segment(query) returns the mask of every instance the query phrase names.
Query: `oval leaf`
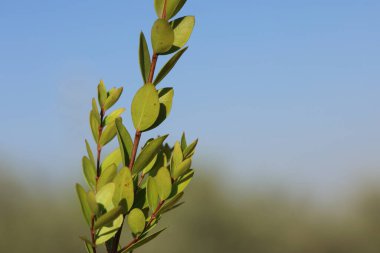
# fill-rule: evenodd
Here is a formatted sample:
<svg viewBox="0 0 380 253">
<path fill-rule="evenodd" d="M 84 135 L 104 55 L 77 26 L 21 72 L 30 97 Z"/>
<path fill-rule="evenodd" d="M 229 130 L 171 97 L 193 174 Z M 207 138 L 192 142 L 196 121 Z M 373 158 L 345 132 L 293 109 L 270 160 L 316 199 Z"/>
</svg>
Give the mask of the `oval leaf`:
<svg viewBox="0 0 380 253">
<path fill-rule="evenodd" d="M 147 166 L 157 154 L 168 135 L 164 135 L 166 136 L 159 137 L 149 142 L 143 149 L 137 158 L 134 164 L 133 169 L 133 174 L 137 174 Z"/>
<path fill-rule="evenodd" d="M 96 185 L 96 170 L 95 168 L 89 159 L 85 155 L 82 159 L 82 163 L 83 171 L 85 178 L 88 184 L 91 188 L 94 188 Z"/>
<path fill-rule="evenodd" d="M 166 0 L 167 1 L 166 6 L 166 19 L 170 19 L 178 13 L 182 8 L 186 2 L 186 0 Z M 163 18 L 163 12 L 165 5 L 165 0 L 155 0 L 154 2 L 155 8 L 156 13 L 159 18 Z"/>
<path fill-rule="evenodd" d="M 123 209 L 124 213 L 125 213 L 130 210 L 133 204 L 134 200 L 134 189 L 133 180 L 129 168 L 125 167 L 124 166 L 117 175 L 114 180 L 115 186 L 116 186 L 113 198 L 113 201 L 115 205 L 119 205 L 123 207 Z"/>
<path fill-rule="evenodd" d="M 187 49 L 187 47 L 186 47 L 177 52 L 162 68 L 157 75 L 154 81 L 154 85 L 156 85 L 162 81 L 173 68 L 183 54 Z"/>
<path fill-rule="evenodd" d="M 114 177 L 115 177 L 117 172 L 117 168 L 115 164 L 114 163 L 109 166 L 103 171 L 102 172 L 98 180 L 98 182 L 97 186 L 99 189 L 103 187 L 105 185 L 113 181 Z"/>
<path fill-rule="evenodd" d="M 161 201 L 165 200 L 170 196 L 172 188 L 172 183 L 170 173 L 168 169 L 164 167 L 163 167 L 159 169 L 155 177 L 155 180 L 159 196 L 161 200 Z"/>
<path fill-rule="evenodd" d="M 153 125 L 157 118 L 159 114 L 159 108 L 160 110 L 158 93 L 153 84 L 148 83 L 143 86 L 136 94 L 132 102 L 131 110 L 133 123 L 135 128 L 139 131 L 143 131 L 147 129 Z"/>
<path fill-rule="evenodd" d="M 122 87 L 115 89 L 111 90 L 109 95 L 106 100 L 104 104 L 104 110 L 108 110 L 110 108 L 117 102 L 121 95 L 123 90 L 123 87 Z"/>
<path fill-rule="evenodd" d="M 105 146 L 107 144 L 116 136 L 117 132 L 116 126 L 115 123 L 112 123 L 105 127 L 104 131 L 102 133 L 100 138 L 99 143 L 101 146 Z"/>
<path fill-rule="evenodd" d="M 172 168 L 171 174 L 173 178 L 173 179 L 177 179 L 179 177 L 183 175 L 190 169 L 191 165 L 191 159 L 186 159 L 178 165 L 173 167 Z"/>
<path fill-rule="evenodd" d="M 152 27 L 151 34 L 151 39 L 153 50 L 155 53 L 159 54 L 164 53 L 170 50 L 173 44 L 174 40 L 174 32 L 169 23 L 169 22 L 163 19 L 157 19 L 153 25 Z"/>
<path fill-rule="evenodd" d="M 156 183 L 154 179 L 155 178 L 149 177 L 147 183 L 146 191 L 148 204 L 152 212 L 154 212 L 156 209 L 159 203 L 159 197 Z"/>
<path fill-rule="evenodd" d="M 151 65 L 151 59 L 148 47 L 144 34 L 141 31 L 140 35 L 139 48 L 139 61 L 141 73 L 145 84 L 146 82 L 147 84 L 149 76 Z"/>
<path fill-rule="evenodd" d="M 143 212 L 139 209 L 135 208 L 136 209 L 131 210 L 131 212 L 129 213 L 127 221 L 130 228 L 133 234 L 137 235 L 144 231 L 146 218 L 145 217 Z"/>
<path fill-rule="evenodd" d="M 87 194 L 86 192 L 80 184 L 76 184 L 76 189 L 78 197 L 80 201 L 82 212 L 85 219 L 88 225 L 92 224 L 91 223 L 91 217 L 92 215 L 90 207 L 87 200 Z"/>
<path fill-rule="evenodd" d="M 131 137 L 125 126 L 122 123 L 121 117 L 120 119 L 116 119 L 115 123 L 117 128 L 119 145 L 122 156 L 124 166 L 128 166 L 130 162 L 131 154 L 132 154 L 133 142 Z"/>
<path fill-rule="evenodd" d="M 100 188 L 100 189 L 96 194 L 96 202 L 100 204 L 108 211 L 109 211 L 114 208 L 113 202 L 112 201 L 115 189 L 115 185 L 114 183 L 110 183 Z"/>
<path fill-rule="evenodd" d="M 98 229 L 104 226 L 112 226 L 112 224 L 122 213 L 122 209 L 121 207 L 117 207 L 113 209 L 104 214 L 97 219 L 94 226 L 95 229 Z"/>
</svg>

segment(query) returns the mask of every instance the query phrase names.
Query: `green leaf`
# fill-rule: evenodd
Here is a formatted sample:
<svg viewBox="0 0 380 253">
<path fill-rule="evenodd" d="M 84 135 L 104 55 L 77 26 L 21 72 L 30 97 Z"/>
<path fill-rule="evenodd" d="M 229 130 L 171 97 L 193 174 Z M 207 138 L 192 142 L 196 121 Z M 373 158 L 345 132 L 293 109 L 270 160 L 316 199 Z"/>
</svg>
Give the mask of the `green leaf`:
<svg viewBox="0 0 380 253">
<path fill-rule="evenodd" d="M 96 168 L 96 165 L 94 156 L 90 146 L 87 140 L 85 140 L 86 146 L 86 148 L 88 155 L 93 167 Z"/>
<path fill-rule="evenodd" d="M 82 159 L 82 164 L 84 176 L 88 184 L 91 188 L 94 188 L 96 185 L 96 170 L 95 168 L 89 159 L 85 155 Z"/>
<path fill-rule="evenodd" d="M 145 36 L 144 36 L 143 32 L 140 33 L 139 50 L 139 60 L 141 73 L 145 84 L 146 82 L 147 84 L 149 77 L 151 65 L 151 58 L 146 40 Z"/>
<path fill-rule="evenodd" d="M 186 158 L 192 158 L 190 157 L 194 154 L 195 150 L 196 147 L 198 143 L 198 139 L 197 139 L 186 148 L 183 153 L 185 159 Z"/>
<path fill-rule="evenodd" d="M 170 50 L 173 44 L 174 40 L 174 32 L 170 25 L 168 21 L 160 18 L 155 21 L 155 22 L 152 27 L 151 32 L 151 41 L 154 53 L 160 54 L 164 53 Z"/>
<path fill-rule="evenodd" d="M 92 243 L 91 242 L 86 240 L 87 241 L 83 240 L 87 251 L 89 253 L 94 253 L 92 246 Z"/>
<path fill-rule="evenodd" d="M 80 201 L 82 212 L 85 219 L 88 225 L 91 225 L 91 217 L 92 215 L 90 207 L 87 200 L 87 194 L 86 192 L 80 184 L 76 184 L 76 189 L 78 197 Z"/>
<path fill-rule="evenodd" d="M 194 170 L 190 170 L 178 180 L 179 181 L 175 183 L 174 190 L 175 194 L 178 194 L 184 191 L 187 186 L 188 186 L 192 179 L 194 175 Z"/>
<path fill-rule="evenodd" d="M 178 13 L 182 8 L 186 2 L 186 0 L 167 0 L 166 9 L 166 19 L 170 19 Z M 163 12 L 165 5 L 165 0 L 156 0 L 154 1 L 155 9 L 156 13 L 159 18 L 163 17 Z"/>
<path fill-rule="evenodd" d="M 154 178 L 150 177 L 149 176 L 147 183 L 146 192 L 147 196 L 148 204 L 152 212 L 154 212 L 156 209 L 159 203 L 159 198 L 157 186 Z"/>
<path fill-rule="evenodd" d="M 140 247 L 154 239 L 166 229 L 167 228 L 165 228 L 145 238 L 140 240 L 126 249 L 121 252 L 122 253 L 132 252 L 134 250 Z"/>
<path fill-rule="evenodd" d="M 120 215 L 113 221 L 112 226 L 111 224 L 108 226 L 102 227 L 97 234 L 96 244 L 99 245 L 100 245 L 106 242 L 112 238 L 113 238 L 123 223 L 123 217 L 124 216 Z"/>
<path fill-rule="evenodd" d="M 190 158 L 185 160 L 178 165 L 171 168 L 171 174 L 174 180 L 175 179 L 176 179 L 184 174 L 190 169 L 191 165 L 192 162 Z"/>
<path fill-rule="evenodd" d="M 124 166 L 129 166 L 130 161 L 132 152 L 133 144 L 132 138 L 126 128 L 122 123 L 121 117 L 115 121 L 115 123 L 117 128 L 119 145 L 122 156 Z"/>
<path fill-rule="evenodd" d="M 97 113 L 96 115 L 94 111 L 91 111 L 90 114 L 90 125 L 93 136 L 94 139 L 96 143 L 98 143 L 99 135 L 99 129 L 100 123 L 97 118 Z"/>
<path fill-rule="evenodd" d="M 155 177 L 154 177 L 156 184 L 159 196 L 161 200 L 161 201 L 165 200 L 170 196 L 172 188 L 172 183 L 170 173 L 168 169 L 164 167 L 163 167 L 159 169 Z"/>
<path fill-rule="evenodd" d="M 161 124 L 169 115 L 171 111 L 173 98 L 174 94 L 174 89 L 172 88 L 163 88 L 158 91 L 160 106 L 160 110 L 159 115 L 156 121 L 148 130 L 151 130 L 155 128 Z"/>
<path fill-rule="evenodd" d="M 115 184 L 113 183 L 108 183 L 99 190 L 96 194 L 96 202 L 100 204 L 108 211 L 109 211 L 114 208 L 113 202 L 112 201 L 115 190 Z"/>
<path fill-rule="evenodd" d="M 159 212 L 159 214 L 163 214 L 173 209 L 182 198 L 184 194 L 185 193 L 181 192 L 170 199 L 163 205 Z"/>
<path fill-rule="evenodd" d="M 143 85 L 143 87 L 139 89 L 134 98 L 132 102 L 131 110 L 133 123 L 135 128 L 139 131 L 143 131 L 149 129 L 155 122 L 159 114 L 160 107 L 158 93 L 156 89 L 153 84 L 148 83 L 148 84 Z"/>
<path fill-rule="evenodd" d="M 122 162 L 122 156 L 119 148 L 117 148 L 109 154 L 103 161 L 101 165 L 101 170 L 102 172 L 112 164 L 115 164 L 117 168 Z"/>
<path fill-rule="evenodd" d="M 87 200 L 90 208 L 93 214 L 97 215 L 99 211 L 99 209 L 98 205 L 96 201 L 96 197 L 94 191 L 89 191 L 87 194 Z"/>
<path fill-rule="evenodd" d="M 105 127 L 105 128 L 102 133 L 100 138 L 99 143 L 101 146 L 105 146 L 107 144 L 111 141 L 112 141 L 115 136 L 116 136 L 117 132 L 116 126 L 115 123 L 112 123 Z"/>
<path fill-rule="evenodd" d="M 101 121 L 100 116 L 100 115 L 96 101 L 96 100 L 94 97 L 92 100 L 92 112 L 93 110 L 96 116 L 99 123 Z"/>
<path fill-rule="evenodd" d="M 137 158 L 134 164 L 132 172 L 135 174 L 139 173 L 142 170 L 149 164 L 156 155 L 160 149 L 162 145 L 163 141 L 164 142 L 168 135 L 164 135 L 166 136 L 159 137 L 149 142 L 143 149 Z"/>
<path fill-rule="evenodd" d="M 171 164 L 171 168 L 172 170 L 180 164 L 183 160 L 183 156 L 181 146 L 179 142 L 176 142 L 174 146 L 172 155 Z"/>
<path fill-rule="evenodd" d="M 120 87 L 120 88 L 110 91 L 110 94 L 106 100 L 104 104 L 104 110 L 107 110 L 113 106 L 119 99 L 122 93 L 123 89 L 123 87 Z"/>
<path fill-rule="evenodd" d="M 120 207 L 116 207 L 99 217 L 96 221 L 94 227 L 96 229 L 98 229 L 104 226 L 108 226 L 112 225 L 113 221 L 119 217 L 122 213 L 122 208 Z"/>
<path fill-rule="evenodd" d="M 127 222 L 133 234 L 137 235 L 144 231 L 146 218 L 145 217 L 144 213 L 139 209 L 135 208 L 136 209 L 132 209 L 128 216 Z"/>
<path fill-rule="evenodd" d="M 191 36 L 193 29 L 195 25 L 195 17 L 193 16 L 186 16 L 177 19 L 171 22 L 170 23 L 171 26 L 174 32 L 174 41 L 171 49 L 164 54 L 170 54 L 175 52 L 181 48 L 186 45 Z"/>
<path fill-rule="evenodd" d="M 107 125 L 114 122 L 115 120 L 121 116 L 121 115 L 125 110 L 125 108 L 120 108 L 112 112 L 107 116 L 105 117 L 104 121 L 105 123 L 103 124 Z"/>
<path fill-rule="evenodd" d="M 103 108 L 105 102 L 107 98 L 107 91 L 105 86 L 103 80 L 100 80 L 100 82 L 98 86 L 98 99 L 100 107 Z"/>
<path fill-rule="evenodd" d="M 98 182 L 97 186 L 99 189 L 103 187 L 105 185 L 113 181 L 113 180 L 117 173 L 117 168 L 115 164 L 113 163 L 105 169 L 103 170 L 98 180 Z"/>
<path fill-rule="evenodd" d="M 146 167 L 144 167 L 143 171 L 143 175 L 147 174 L 147 172 L 148 174 L 150 170 L 153 169 L 157 161 L 158 157 L 159 154 L 157 154 Z"/>
<path fill-rule="evenodd" d="M 187 47 L 186 47 L 177 52 L 162 68 L 157 75 L 153 83 L 155 85 L 159 84 L 168 74 L 173 68 L 178 61 L 182 55 L 187 49 Z"/>
<path fill-rule="evenodd" d="M 116 186 L 113 198 L 113 201 L 115 205 L 119 205 L 123 207 L 124 214 L 128 212 L 131 208 L 134 202 L 134 188 L 132 176 L 130 171 L 129 168 L 125 167 L 120 170 L 120 171 L 117 175 L 114 180 L 115 186 Z"/>
</svg>

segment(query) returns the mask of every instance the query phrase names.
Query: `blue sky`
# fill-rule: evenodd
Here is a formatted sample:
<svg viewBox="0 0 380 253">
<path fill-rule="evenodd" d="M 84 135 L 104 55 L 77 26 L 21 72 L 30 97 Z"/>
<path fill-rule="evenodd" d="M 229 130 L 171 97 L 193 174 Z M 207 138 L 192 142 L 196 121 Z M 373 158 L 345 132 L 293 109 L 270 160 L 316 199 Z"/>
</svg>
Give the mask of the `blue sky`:
<svg viewBox="0 0 380 253">
<path fill-rule="evenodd" d="M 199 160 L 215 164 L 210 172 L 223 172 L 225 179 L 233 183 L 249 185 L 255 183 L 287 180 L 296 188 L 335 189 L 347 187 L 359 177 L 379 177 L 380 151 L 380 1 L 331 0 L 249 1 L 211 1 L 189 0 L 180 15 L 196 15 L 197 25 L 189 44 L 190 48 L 181 60 L 173 73 L 161 85 L 175 86 L 176 94 L 172 116 L 152 134 L 172 132 L 171 142 L 178 138 L 183 130 L 187 131 L 190 138 L 200 137 Z M 0 74 L 2 119 L 0 141 L 1 160 L 11 160 L 18 164 L 17 173 L 31 172 L 37 169 L 55 180 L 75 178 L 74 168 L 79 170 L 80 158 L 84 150 L 83 137 L 90 137 L 87 121 L 91 97 L 95 95 L 96 85 L 101 78 L 110 86 L 124 85 L 125 91 L 119 105 L 129 108 L 131 97 L 141 84 L 137 58 L 138 34 L 142 30 L 148 35 L 155 18 L 152 1 L 24 1 L 1 0 L 0 5 Z"/>
</svg>

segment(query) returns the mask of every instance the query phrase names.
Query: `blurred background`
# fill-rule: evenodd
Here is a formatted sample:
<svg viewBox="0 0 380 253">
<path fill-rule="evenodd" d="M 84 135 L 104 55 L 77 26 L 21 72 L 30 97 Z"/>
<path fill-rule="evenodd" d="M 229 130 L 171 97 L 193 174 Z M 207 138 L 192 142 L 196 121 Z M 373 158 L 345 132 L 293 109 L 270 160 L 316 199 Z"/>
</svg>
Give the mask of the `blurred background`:
<svg viewBox="0 0 380 253">
<path fill-rule="evenodd" d="M 189 140 L 199 137 L 200 141 L 195 163 L 196 176 L 185 197 L 186 204 L 162 219 L 169 228 L 160 238 L 137 252 L 196 252 L 323 253 L 380 253 L 380 1 L 333 0 L 211 1 L 189 0 L 179 15 L 196 15 L 197 25 L 189 44 L 190 48 L 161 86 L 174 86 L 176 93 L 172 113 L 169 119 L 149 135 L 171 133 L 170 142 L 177 140 L 185 129 Z M 82 182 L 81 157 L 85 153 L 84 138 L 91 139 L 88 115 L 98 82 L 103 78 L 108 87 L 121 85 L 125 88 L 119 106 L 129 108 L 132 96 L 142 83 L 137 58 L 138 36 L 141 30 L 148 36 L 155 17 L 152 1 L 98 1 L 0 0 L 0 85 L 1 89 L 0 162 L 0 252 L 85 252 L 79 236 L 87 233 L 74 189 L 75 182 Z M 132 129 L 129 112 L 125 112 L 127 126 Z M 167 60 L 161 57 L 159 66 Z"/>
</svg>

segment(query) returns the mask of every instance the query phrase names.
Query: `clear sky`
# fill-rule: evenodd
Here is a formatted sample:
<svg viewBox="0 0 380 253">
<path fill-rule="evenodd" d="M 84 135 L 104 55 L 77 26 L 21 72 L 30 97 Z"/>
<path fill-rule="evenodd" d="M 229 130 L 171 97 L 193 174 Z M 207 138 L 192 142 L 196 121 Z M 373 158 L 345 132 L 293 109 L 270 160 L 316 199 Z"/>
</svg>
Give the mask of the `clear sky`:
<svg viewBox="0 0 380 253">
<path fill-rule="evenodd" d="M 223 172 L 223 177 L 233 183 L 250 184 L 254 182 L 279 181 L 286 179 L 297 187 L 325 189 L 346 187 L 359 177 L 379 177 L 380 157 L 380 1 L 333 0 L 211 1 L 189 0 L 179 15 L 196 15 L 197 24 L 187 52 L 173 72 L 160 86 L 175 86 L 176 93 L 173 111 L 170 118 L 153 133 L 172 132 L 171 142 L 179 138 L 182 131 L 186 130 L 190 138 L 200 137 L 198 165 L 205 161 L 215 165 L 209 172 Z M 155 17 L 152 1 L 118 1 L 78 0 L 52 1 L 0 0 L 0 83 L 1 89 L 0 160 L 17 163 L 18 173 L 43 172 L 55 180 L 67 177 L 71 181 L 74 168 L 80 170 L 80 158 L 84 150 L 83 137 L 91 138 L 87 124 L 88 112 L 98 81 L 102 78 L 108 86 L 124 85 L 125 91 L 119 106 L 130 108 L 130 98 L 141 84 L 137 58 L 138 35 L 142 29 L 148 36 Z M 167 60 L 161 57 L 160 64 Z"/>
</svg>

